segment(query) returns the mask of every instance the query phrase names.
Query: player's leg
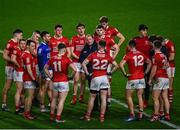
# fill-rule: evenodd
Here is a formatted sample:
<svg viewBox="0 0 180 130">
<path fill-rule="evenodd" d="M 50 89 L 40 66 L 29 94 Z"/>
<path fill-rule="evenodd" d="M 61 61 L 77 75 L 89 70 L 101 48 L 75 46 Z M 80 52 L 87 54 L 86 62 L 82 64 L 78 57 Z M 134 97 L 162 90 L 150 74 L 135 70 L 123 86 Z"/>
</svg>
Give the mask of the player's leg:
<svg viewBox="0 0 180 130">
<path fill-rule="evenodd" d="M 169 120 L 168 121 L 170 120 L 170 116 L 169 112 L 170 106 L 168 98 L 168 89 L 164 89 L 162 92 L 162 97 L 164 102 L 165 112 L 165 120 Z"/>
<path fill-rule="evenodd" d="M 20 102 L 21 104 L 20 99 L 23 87 L 23 82 L 16 81 L 16 88 L 15 101 L 15 108 L 16 108 L 15 112 L 16 114 L 20 114 L 21 113 L 20 109 L 21 111 L 20 106 Z"/>
<path fill-rule="evenodd" d="M 55 111 L 56 107 L 56 103 L 58 95 L 58 91 L 54 89 L 53 88 L 52 95 L 51 106 L 50 104 L 51 108 L 50 113 L 50 120 L 54 120 Z"/>
<path fill-rule="evenodd" d="M 53 86 L 53 83 L 50 79 L 49 84 L 47 90 L 49 101 L 49 105 L 48 105 L 49 107 L 52 99 L 52 94 L 53 88 L 52 90 Z"/>
<path fill-rule="evenodd" d="M 154 112 L 150 120 L 152 122 L 158 120 L 159 116 L 158 117 L 160 106 L 159 99 L 161 92 L 161 90 L 159 89 L 154 89 L 152 93 L 153 103 L 154 101 L 153 105 L 154 103 Z"/>
<path fill-rule="evenodd" d="M 58 102 L 59 100 L 57 108 L 56 121 L 57 122 L 63 122 L 65 121 L 61 120 L 61 115 L 63 110 L 64 104 L 65 101 L 68 93 L 68 91 L 64 91 L 66 92 L 61 92 L 59 93 L 59 97 Z"/>
<path fill-rule="evenodd" d="M 80 78 L 80 72 L 77 72 L 74 77 L 73 91 L 73 97 L 71 101 L 71 104 L 74 105 L 77 103 L 77 98 L 78 86 L 78 82 Z"/>
<path fill-rule="evenodd" d="M 130 110 L 130 115 L 128 119 L 125 121 L 133 121 L 135 119 L 134 106 L 133 102 L 132 97 L 134 90 L 132 89 L 126 89 L 126 99 L 128 106 L 128 107 Z"/>
<path fill-rule="evenodd" d="M 94 101 L 96 97 L 97 93 L 98 92 L 94 90 L 90 90 L 90 95 L 89 99 L 88 104 L 87 112 L 86 112 L 84 117 L 83 118 L 88 121 L 90 121 L 90 119 L 93 107 L 94 107 Z"/>
<path fill-rule="evenodd" d="M 100 91 L 101 103 L 100 116 L 100 122 L 104 122 L 104 118 L 107 104 L 107 95 L 108 91 L 107 93 L 108 89 L 107 91 L 108 87 L 107 89 L 101 89 Z"/>
<path fill-rule="evenodd" d="M 108 88 L 107 101 L 107 106 L 111 106 L 111 101 L 112 93 L 111 88 L 112 87 Z M 110 63 L 108 66 L 107 73 L 111 72 L 112 65 Z M 108 75 L 108 80 L 110 85 L 111 85 L 112 79 L 112 75 Z"/>
<path fill-rule="evenodd" d="M 25 90 L 27 94 L 27 96 L 25 98 L 25 104 L 24 117 L 27 119 L 31 119 L 29 120 L 35 119 L 35 116 L 32 115 L 30 111 L 31 111 L 32 101 L 33 100 L 35 87 L 30 87 L 33 86 L 31 82 L 28 86 L 29 86 L 28 89 L 25 85 Z"/>
<path fill-rule="evenodd" d="M 162 96 L 162 92 L 159 98 L 160 105 L 159 114 L 159 118 L 162 119 L 164 118 L 164 102 Z"/>
<path fill-rule="evenodd" d="M 13 73 L 14 69 L 11 67 L 6 66 L 5 69 L 6 78 L 3 90 L 2 91 L 2 111 L 9 111 L 9 108 L 7 106 L 7 96 L 8 92 L 12 85 L 13 79 Z"/>
<path fill-rule="evenodd" d="M 144 106 L 143 103 L 143 93 L 144 89 L 137 89 L 137 94 L 139 106 L 138 119 L 141 120 L 143 115 L 144 114 L 142 114 Z"/>
<path fill-rule="evenodd" d="M 80 90 L 79 102 L 83 103 L 84 101 L 84 94 L 85 88 L 86 78 L 85 73 L 81 72 L 80 77 L 81 77 Z"/>
</svg>

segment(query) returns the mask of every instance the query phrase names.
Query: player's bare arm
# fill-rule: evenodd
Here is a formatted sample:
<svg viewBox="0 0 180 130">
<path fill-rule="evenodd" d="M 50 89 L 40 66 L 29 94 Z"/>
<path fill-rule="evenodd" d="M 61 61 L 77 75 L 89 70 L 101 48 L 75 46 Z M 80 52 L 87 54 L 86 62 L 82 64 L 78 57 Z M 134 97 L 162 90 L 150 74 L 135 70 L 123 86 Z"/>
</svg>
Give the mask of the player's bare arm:
<svg viewBox="0 0 180 130">
<path fill-rule="evenodd" d="M 3 53 L 3 59 L 7 61 L 8 62 L 12 62 L 10 57 L 8 56 L 9 52 L 9 51 L 5 49 Z"/>
<path fill-rule="evenodd" d="M 151 71 L 148 83 L 150 86 L 152 84 L 152 80 L 154 77 L 156 73 L 157 67 L 157 65 L 153 65 Z"/>
<path fill-rule="evenodd" d="M 27 71 L 30 76 L 32 80 L 35 80 L 35 76 L 34 78 L 33 73 L 31 69 L 31 65 L 27 65 L 27 67 L 26 65 Z"/>
<path fill-rule="evenodd" d="M 150 71 L 152 64 L 150 59 L 147 59 L 145 62 L 147 63 L 147 67 L 145 71 L 145 74 L 148 74 L 149 70 Z"/>
<path fill-rule="evenodd" d="M 173 61 L 175 56 L 175 53 L 170 53 L 169 56 L 168 60 L 169 58 L 169 61 Z"/>
<path fill-rule="evenodd" d="M 11 57 L 11 61 L 19 68 L 20 66 L 17 61 L 16 59 L 16 55 L 13 54 Z"/>
<path fill-rule="evenodd" d="M 70 47 L 65 48 L 67 49 L 67 57 L 69 57 L 70 59 L 71 55 L 71 51 Z"/>
<path fill-rule="evenodd" d="M 119 46 L 116 44 L 114 45 L 113 45 L 112 49 L 115 50 L 114 55 L 112 57 L 114 60 L 118 54 L 119 50 Z"/>
<path fill-rule="evenodd" d="M 126 61 L 124 60 L 122 60 L 119 65 L 121 71 L 125 77 L 128 77 L 132 75 L 126 73 L 124 66 L 126 63 Z"/>
<path fill-rule="evenodd" d="M 79 58 L 74 52 L 74 47 L 71 47 L 71 53 L 74 58 L 79 59 Z"/>
<path fill-rule="evenodd" d="M 47 63 L 44 67 L 44 70 L 47 75 L 51 80 L 53 76 L 54 75 L 50 74 L 50 73 L 48 69 L 49 69 L 49 65 Z"/>
<path fill-rule="evenodd" d="M 82 64 L 82 66 L 87 76 L 88 74 L 89 76 L 89 73 L 87 69 L 87 66 L 86 66 L 89 62 L 89 60 L 85 59 Z"/>
<path fill-rule="evenodd" d="M 125 40 L 125 38 L 122 33 L 119 32 L 117 35 L 117 36 L 119 39 L 118 46 L 120 47 Z"/>
</svg>

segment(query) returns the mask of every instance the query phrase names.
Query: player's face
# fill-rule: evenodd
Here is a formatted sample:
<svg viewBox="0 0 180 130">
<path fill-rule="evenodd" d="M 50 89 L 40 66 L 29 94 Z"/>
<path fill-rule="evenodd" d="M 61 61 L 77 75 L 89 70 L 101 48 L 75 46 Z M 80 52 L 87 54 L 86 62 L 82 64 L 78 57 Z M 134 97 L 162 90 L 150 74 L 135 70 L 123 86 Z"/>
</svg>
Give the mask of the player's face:
<svg viewBox="0 0 180 130">
<path fill-rule="evenodd" d="M 145 30 L 141 30 L 140 33 L 141 36 L 147 36 L 147 32 L 148 33 L 146 29 Z"/>
<path fill-rule="evenodd" d="M 18 40 L 22 39 L 23 37 L 23 33 L 17 33 L 16 36 Z"/>
<path fill-rule="evenodd" d="M 106 22 L 102 22 L 100 23 L 105 29 L 107 27 L 108 23 Z"/>
<path fill-rule="evenodd" d="M 92 36 L 88 36 L 87 38 L 86 36 L 86 42 L 88 45 L 92 45 L 94 41 L 93 37 Z"/>
<path fill-rule="evenodd" d="M 21 41 L 19 44 L 19 46 L 21 50 L 25 50 L 26 48 L 26 41 Z"/>
<path fill-rule="evenodd" d="M 50 34 L 46 34 L 43 38 L 46 43 L 49 43 L 51 37 Z"/>
<path fill-rule="evenodd" d="M 81 26 L 77 28 L 77 33 L 81 36 L 85 34 L 85 28 L 82 26 Z"/>
<path fill-rule="evenodd" d="M 29 49 L 30 53 L 34 55 L 35 49 L 35 43 L 32 42 L 29 47 Z"/>
<path fill-rule="evenodd" d="M 33 37 L 33 38 L 35 42 L 39 42 L 40 34 L 36 33 L 35 33 Z"/>
<path fill-rule="evenodd" d="M 62 34 L 63 29 L 58 27 L 58 28 L 55 29 L 55 35 L 59 36 L 63 35 Z"/>
<path fill-rule="evenodd" d="M 96 32 L 98 35 L 99 36 L 105 35 L 104 34 L 105 32 L 103 28 L 98 28 L 97 27 Z"/>
</svg>

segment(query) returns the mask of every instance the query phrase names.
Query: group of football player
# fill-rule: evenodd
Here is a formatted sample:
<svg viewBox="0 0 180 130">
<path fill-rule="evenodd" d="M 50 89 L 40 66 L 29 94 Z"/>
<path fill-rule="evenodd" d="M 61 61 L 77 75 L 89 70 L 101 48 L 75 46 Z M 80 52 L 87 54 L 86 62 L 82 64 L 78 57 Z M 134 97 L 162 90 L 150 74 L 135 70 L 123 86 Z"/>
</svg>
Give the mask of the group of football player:
<svg viewBox="0 0 180 130">
<path fill-rule="evenodd" d="M 130 117 L 125 121 L 141 120 L 143 117 L 143 110 L 148 107 L 148 101 L 151 93 L 150 88 L 152 88 L 152 97 L 154 104 L 154 111 L 149 121 L 154 121 L 161 119 L 170 120 L 170 108 L 172 108 L 173 94 L 173 82 L 175 70 L 174 57 L 175 59 L 175 51 L 174 44 L 169 40 L 157 35 L 148 36 L 148 27 L 143 24 L 139 25 L 138 28 L 140 35 L 130 40 L 126 48 L 126 54 L 118 65 L 115 60 L 121 46 L 125 39 L 122 33 L 115 28 L 109 25 L 107 16 L 102 16 L 99 20 L 100 24 L 96 26 L 95 32 L 93 35 L 89 34 L 85 34 L 85 24 L 79 23 L 76 27 L 77 35 L 73 36 L 70 42 L 67 37 L 63 36 L 63 25 L 55 25 L 54 31 L 54 35 L 51 37 L 47 31 L 34 31 L 30 39 L 23 39 L 23 31 L 17 28 L 13 33 L 13 38 L 9 40 L 3 53 L 3 58 L 7 63 L 5 67 L 6 80 L 2 94 L 2 111 L 9 111 L 7 103 L 7 95 L 14 81 L 16 85 L 15 102 L 15 114 L 22 114 L 25 118 L 31 120 L 37 118 L 31 113 L 31 108 L 36 102 L 40 108 L 40 112 L 46 112 L 50 113 L 50 120 L 54 120 L 57 122 L 64 122 L 61 117 L 65 101 L 69 91 L 69 82 L 72 81 L 73 85 L 73 92 L 71 104 L 76 105 L 77 101 L 84 104 L 84 94 L 86 83 L 85 85 L 87 79 L 90 93 L 86 113 L 80 118 L 89 121 L 90 121 L 92 111 L 99 110 L 100 114 L 99 118 L 100 122 L 104 122 L 106 109 L 111 105 L 111 81 L 112 75 L 117 69 L 121 70 L 123 75 L 128 78 L 126 86 L 126 94 L 125 94 L 128 106 L 130 110 Z M 138 101 L 137 107 L 139 108 L 138 117 L 135 116 L 133 100 L 133 91 L 136 90 Z M 45 104 L 46 92 L 49 100 L 50 112 Z M 118 44 L 115 43 L 115 38 L 118 38 Z M 124 69 L 126 64 L 128 65 L 128 70 Z M 78 94 L 78 88 L 80 88 L 79 97 Z M 67 70 L 71 70 L 69 75 Z M 42 41 L 39 42 L 41 37 Z"/>
</svg>

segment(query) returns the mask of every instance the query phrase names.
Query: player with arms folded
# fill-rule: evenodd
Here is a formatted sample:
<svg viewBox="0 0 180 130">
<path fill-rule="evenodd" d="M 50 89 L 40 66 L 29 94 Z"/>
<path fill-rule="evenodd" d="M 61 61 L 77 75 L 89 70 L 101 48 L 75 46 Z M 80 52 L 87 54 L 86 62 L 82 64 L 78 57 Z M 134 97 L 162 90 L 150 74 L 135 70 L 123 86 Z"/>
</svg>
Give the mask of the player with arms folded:
<svg viewBox="0 0 180 130">
<path fill-rule="evenodd" d="M 61 120 L 61 116 L 63 109 L 65 100 L 67 96 L 69 90 L 68 77 L 68 70 L 69 66 L 73 71 L 75 75 L 76 73 L 76 68 L 72 62 L 70 58 L 69 58 L 65 55 L 66 53 L 66 46 L 62 43 L 61 42 L 58 46 L 58 52 L 59 52 L 56 56 L 52 57 L 51 58 L 45 66 L 44 68 L 46 73 L 48 76 L 53 82 L 53 96 L 51 104 L 50 120 L 54 120 L 55 111 L 56 107 L 56 101 L 58 101 L 57 110 L 56 118 L 56 122 L 59 123 L 64 122 L 64 120 Z M 53 76 L 50 72 L 49 74 L 49 67 L 51 67 L 53 71 Z"/>
<path fill-rule="evenodd" d="M 134 40 L 130 40 L 128 45 L 130 50 L 124 57 L 122 61 L 121 61 L 119 65 L 122 72 L 124 76 L 128 78 L 127 84 L 126 87 L 126 98 L 128 106 L 130 110 L 130 115 L 128 119 L 125 121 L 132 121 L 136 119 L 135 117 L 133 100 L 132 98 L 134 90 L 137 90 L 137 95 L 139 104 L 139 108 L 138 119 L 141 120 L 143 116 L 142 111 L 143 113 L 143 92 L 145 87 L 145 83 L 144 76 L 146 74 L 150 71 L 151 65 L 151 61 L 142 53 L 136 50 L 136 43 Z M 129 71 L 129 73 L 126 73 L 124 65 L 127 63 Z M 144 73 L 144 63 L 147 63 L 147 67 Z"/>
</svg>

